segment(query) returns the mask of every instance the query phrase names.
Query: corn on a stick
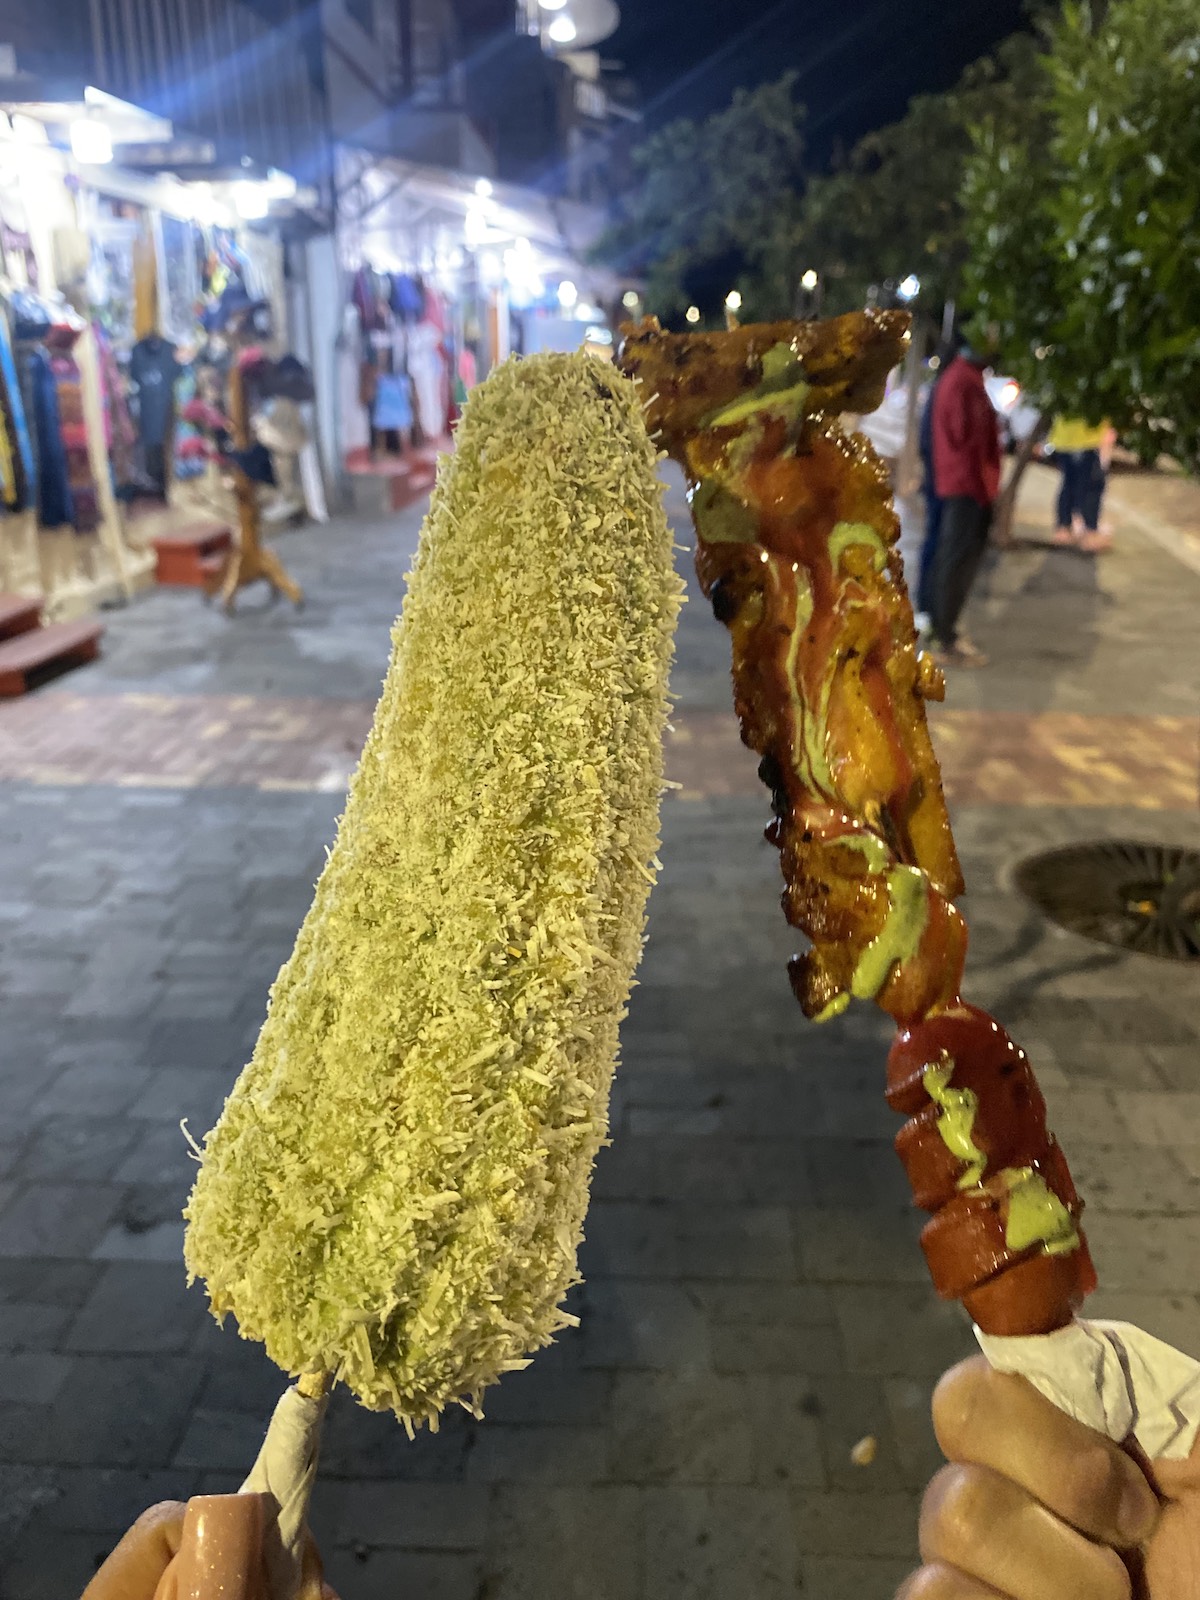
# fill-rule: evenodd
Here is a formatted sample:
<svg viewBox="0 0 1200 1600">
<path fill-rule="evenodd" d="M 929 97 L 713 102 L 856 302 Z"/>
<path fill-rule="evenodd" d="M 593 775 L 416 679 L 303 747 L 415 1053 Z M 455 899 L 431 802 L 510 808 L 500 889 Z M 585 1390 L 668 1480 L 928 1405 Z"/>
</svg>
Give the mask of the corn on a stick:
<svg viewBox="0 0 1200 1600">
<path fill-rule="evenodd" d="M 604 1137 L 617 1034 L 640 949 L 657 842 L 666 687 L 679 592 L 655 468 L 634 385 L 588 356 L 545 356 L 503 366 L 472 397 L 423 530 L 379 706 L 314 903 L 276 983 L 257 1047 L 206 1144 L 188 1212 L 188 1271 L 205 1279 L 215 1315 L 228 1314 L 288 1372 L 334 1371 L 370 1408 L 393 1409 L 409 1425 L 431 1420 L 454 1399 L 476 1408 L 482 1390 L 571 1321 L 559 1304 L 573 1282 L 592 1161 Z"/>
</svg>

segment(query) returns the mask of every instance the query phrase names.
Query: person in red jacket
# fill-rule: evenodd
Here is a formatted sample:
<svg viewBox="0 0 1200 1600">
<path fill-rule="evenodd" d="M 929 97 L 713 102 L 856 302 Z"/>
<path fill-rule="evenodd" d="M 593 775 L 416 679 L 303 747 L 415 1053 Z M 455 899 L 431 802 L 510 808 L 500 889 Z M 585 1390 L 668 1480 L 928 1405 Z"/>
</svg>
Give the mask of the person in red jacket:
<svg viewBox="0 0 1200 1600">
<path fill-rule="evenodd" d="M 931 614 L 933 645 L 943 660 L 967 666 L 983 666 L 987 659 L 958 630 L 958 622 L 986 549 L 993 506 L 999 490 L 1001 455 L 999 424 L 983 383 L 988 358 L 965 345 L 944 372 L 933 397 L 932 444 L 935 490 L 943 505 L 934 577 Z"/>
</svg>

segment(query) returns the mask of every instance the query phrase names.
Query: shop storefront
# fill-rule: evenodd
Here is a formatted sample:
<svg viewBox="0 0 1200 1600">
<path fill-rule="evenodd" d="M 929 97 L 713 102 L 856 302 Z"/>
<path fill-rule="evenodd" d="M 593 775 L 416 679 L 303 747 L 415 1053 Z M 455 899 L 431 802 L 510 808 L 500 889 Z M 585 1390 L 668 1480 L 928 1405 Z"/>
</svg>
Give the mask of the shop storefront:
<svg viewBox="0 0 1200 1600">
<path fill-rule="evenodd" d="M 338 155 L 340 205 L 336 244 L 339 293 L 337 321 L 327 332 L 334 348 L 338 446 L 341 463 L 350 474 L 404 472 L 407 462 L 442 445 L 470 388 L 508 355 L 547 348 L 574 349 L 587 342 L 598 351 L 612 350 L 611 308 L 619 297 L 619 286 L 605 270 L 585 263 L 588 248 L 599 232 L 602 217 L 594 208 L 546 198 L 528 190 L 343 148 Z"/>
<path fill-rule="evenodd" d="M 154 578 L 153 536 L 184 519 L 231 517 L 230 464 L 234 451 L 263 490 L 266 514 L 324 513 L 323 487 L 312 440 L 311 383 L 299 361 L 289 360 L 291 305 L 282 243 L 271 210 L 295 195 L 296 183 L 281 173 L 187 182 L 167 171 L 137 170 L 111 161 L 112 133 L 100 120 L 102 149 L 77 139 L 77 107 L 42 104 L 4 109 L 0 129 L 0 590 L 43 595 L 48 615 L 64 617 L 130 596 Z M 248 437 L 235 441 L 230 433 L 230 374 L 242 373 L 252 413 Z M 121 139 L 163 137 L 160 123 L 122 106 Z"/>
</svg>

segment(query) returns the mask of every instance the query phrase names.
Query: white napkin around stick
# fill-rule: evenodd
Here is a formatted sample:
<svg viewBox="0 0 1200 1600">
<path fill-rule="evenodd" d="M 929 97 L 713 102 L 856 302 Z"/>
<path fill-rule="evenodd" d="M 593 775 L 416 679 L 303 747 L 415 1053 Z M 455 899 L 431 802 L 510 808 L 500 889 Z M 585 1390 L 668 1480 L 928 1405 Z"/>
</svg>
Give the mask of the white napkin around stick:
<svg viewBox="0 0 1200 1600">
<path fill-rule="evenodd" d="M 1079 1320 L 1051 1334 L 1026 1337 L 991 1337 L 975 1327 L 976 1338 L 990 1365 L 997 1371 L 1021 1375 L 1060 1409 L 1087 1426 L 1120 1443 L 1132 1435 L 1150 1459 L 1180 1460 L 1189 1456 L 1200 1427 L 1200 1362 L 1127 1323 Z"/>
<path fill-rule="evenodd" d="M 278 1509 L 275 1524 L 279 1542 L 270 1539 L 267 1550 L 267 1566 L 272 1600 L 292 1600 L 300 1586 L 307 1512 L 317 1469 L 321 1428 L 328 1403 L 328 1393 L 306 1394 L 294 1384 L 284 1392 L 276 1406 L 258 1457 L 239 1492 L 270 1494 Z"/>
</svg>

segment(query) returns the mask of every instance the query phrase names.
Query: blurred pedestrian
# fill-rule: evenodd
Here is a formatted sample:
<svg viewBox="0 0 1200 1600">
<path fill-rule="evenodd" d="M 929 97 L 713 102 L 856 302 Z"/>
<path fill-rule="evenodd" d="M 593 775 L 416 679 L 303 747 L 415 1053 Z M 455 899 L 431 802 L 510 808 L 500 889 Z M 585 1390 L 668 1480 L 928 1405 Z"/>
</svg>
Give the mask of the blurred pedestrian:
<svg viewBox="0 0 1200 1600">
<path fill-rule="evenodd" d="M 921 416 L 919 432 L 919 449 L 923 472 L 923 488 L 925 504 L 925 535 L 918 564 L 917 601 L 918 625 L 922 632 L 931 628 L 934 605 L 934 583 L 943 503 L 936 490 L 933 454 L 933 423 L 934 405 L 940 381 L 959 350 L 961 341 L 956 334 L 942 343 L 936 354 L 936 366 Z"/>
<path fill-rule="evenodd" d="M 1112 534 L 1100 530 L 1100 513 L 1115 434 L 1107 420 L 1094 426 L 1078 418 L 1057 418 L 1047 441 L 1063 477 L 1057 505 L 1057 525 L 1052 539 L 1055 544 L 1079 549 L 1089 553 L 1099 553 L 1112 548 Z"/>
<path fill-rule="evenodd" d="M 965 342 L 939 382 L 931 423 L 934 488 L 942 503 L 931 595 L 932 642 L 936 653 L 943 662 L 969 667 L 985 666 L 986 658 L 959 629 L 959 620 L 985 553 L 1001 473 L 1001 442 L 997 418 L 985 388 L 984 371 L 990 356 Z"/>
</svg>

